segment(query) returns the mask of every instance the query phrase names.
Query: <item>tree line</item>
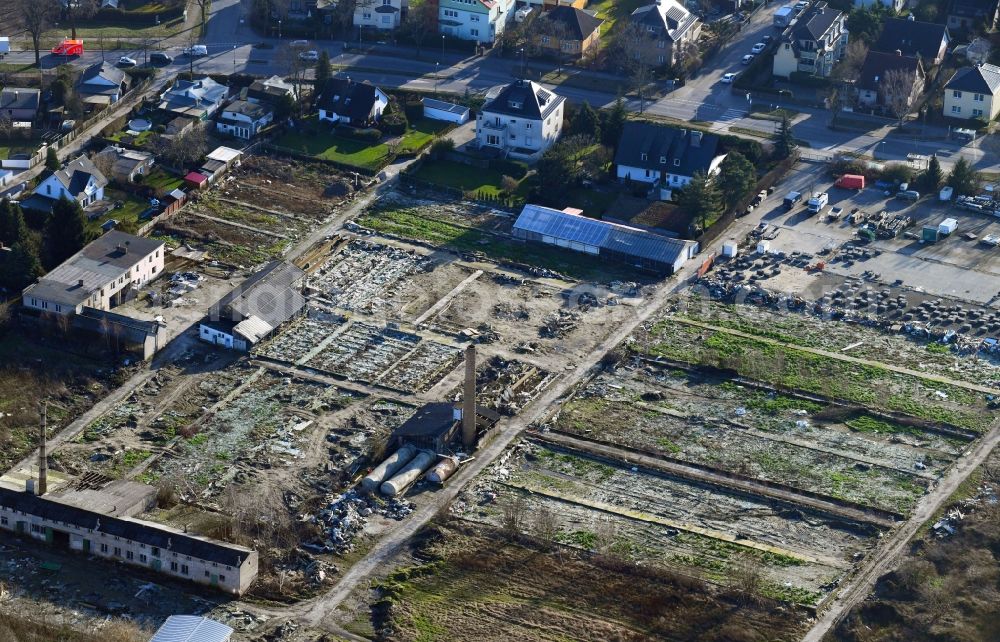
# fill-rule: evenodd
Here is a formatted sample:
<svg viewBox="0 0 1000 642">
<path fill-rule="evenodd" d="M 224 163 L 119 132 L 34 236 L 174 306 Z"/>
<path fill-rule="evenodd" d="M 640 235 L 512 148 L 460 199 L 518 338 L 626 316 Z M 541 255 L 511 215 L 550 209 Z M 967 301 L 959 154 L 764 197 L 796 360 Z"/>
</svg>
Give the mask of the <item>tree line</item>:
<svg viewBox="0 0 1000 642">
<path fill-rule="evenodd" d="M 41 224 L 41 230 L 34 230 L 27 223 L 20 205 L 5 198 L 0 203 L 0 242 L 3 246 L 0 256 L 0 286 L 9 296 L 19 292 L 32 283 L 48 269 L 55 267 L 80 250 L 93 237 L 87 226 L 87 220 L 80 203 L 62 197 L 55 203 L 51 212 Z"/>
</svg>

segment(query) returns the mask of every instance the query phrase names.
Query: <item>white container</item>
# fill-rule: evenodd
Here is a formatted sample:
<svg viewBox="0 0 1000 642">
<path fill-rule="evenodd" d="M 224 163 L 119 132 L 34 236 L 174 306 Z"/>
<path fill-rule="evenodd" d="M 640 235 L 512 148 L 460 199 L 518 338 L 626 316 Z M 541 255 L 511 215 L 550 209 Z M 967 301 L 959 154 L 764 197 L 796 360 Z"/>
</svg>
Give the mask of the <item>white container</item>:
<svg viewBox="0 0 1000 642">
<path fill-rule="evenodd" d="M 762 240 L 758 242 L 756 250 L 758 254 L 767 254 L 770 250 L 770 242 L 767 240 Z"/>
<path fill-rule="evenodd" d="M 953 193 L 953 188 L 950 186 L 946 186 L 942 188 L 939 194 L 939 201 L 950 201 L 952 197 Z"/>
<path fill-rule="evenodd" d="M 734 240 L 730 240 L 723 243 L 722 252 L 723 256 L 728 257 L 736 257 L 738 254 L 738 243 Z"/>
<path fill-rule="evenodd" d="M 953 218 L 947 218 L 938 225 L 938 230 L 941 235 L 949 235 L 955 232 L 957 228 L 958 224 L 957 220 Z"/>
</svg>

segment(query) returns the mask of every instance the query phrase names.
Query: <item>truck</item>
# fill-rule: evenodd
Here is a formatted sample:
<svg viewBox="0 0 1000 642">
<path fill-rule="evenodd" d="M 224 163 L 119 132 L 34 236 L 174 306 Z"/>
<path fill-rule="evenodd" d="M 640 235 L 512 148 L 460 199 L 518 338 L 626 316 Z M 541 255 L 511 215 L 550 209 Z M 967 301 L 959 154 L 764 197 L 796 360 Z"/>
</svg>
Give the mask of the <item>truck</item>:
<svg viewBox="0 0 1000 642">
<path fill-rule="evenodd" d="M 816 214 L 821 212 L 828 204 L 828 193 L 824 192 L 820 193 L 818 192 L 813 194 L 812 198 L 810 198 L 807 204 L 807 208 L 810 213 Z"/>
<path fill-rule="evenodd" d="M 865 188 L 865 177 L 862 175 L 844 174 L 835 181 L 835 186 L 838 187 L 848 189 L 856 189 L 860 190 Z"/>
<path fill-rule="evenodd" d="M 777 9 L 773 15 L 773 26 L 777 28 L 783 28 L 788 26 L 796 14 L 795 8 L 789 5 L 785 5 Z"/>
<path fill-rule="evenodd" d="M 52 49 L 51 53 L 56 55 L 69 56 L 78 56 L 84 53 L 83 39 L 65 39 L 58 45 Z"/>
<path fill-rule="evenodd" d="M 0 59 L 4 58 L 6 54 L 10 53 L 10 42 L 9 37 L 0 37 Z"/>
<path fill-rule="evenodd" d="M 796 191 L 790 191 L 785 197 L 783 203 L 786 210 L 791 210 L 801 199 L 801 193 Z"/>
<path fill-rule="evenodd" d="M 958 224 L 957 220 L 953 218 L 947 218 L 938 225 L 938 231 L 941 236 L 947 236 L 952 234 L 956 231 Z"/>
</svg>

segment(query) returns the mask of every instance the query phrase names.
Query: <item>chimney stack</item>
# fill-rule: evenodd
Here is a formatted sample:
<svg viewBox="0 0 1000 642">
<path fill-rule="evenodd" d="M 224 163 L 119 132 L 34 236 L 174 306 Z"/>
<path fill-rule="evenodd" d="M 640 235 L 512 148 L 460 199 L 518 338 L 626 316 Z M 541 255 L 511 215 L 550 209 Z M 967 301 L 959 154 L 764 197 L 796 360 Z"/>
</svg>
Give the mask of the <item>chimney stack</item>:
<svg viewBox="0 0 1000 642">
<path fill-rule="evenodd" d="M 476 349 L 474 344 L 470 344 L 465 350 L 465 380 L 463 396 L 462 427 L 463 447 L 470 452 L 475 445 L 476 437 Z"/>
<path fill-rule="evenodd" d="M 39 472 L 39 483 L 36 491 L 39 496 L 45 495 L 47 491 L 47 463 L 46 440 L 47 403 L 43 401 L 42 406 L 41 420 L 39 440 L 39 460 L 38 464 Z"/>
</svg>

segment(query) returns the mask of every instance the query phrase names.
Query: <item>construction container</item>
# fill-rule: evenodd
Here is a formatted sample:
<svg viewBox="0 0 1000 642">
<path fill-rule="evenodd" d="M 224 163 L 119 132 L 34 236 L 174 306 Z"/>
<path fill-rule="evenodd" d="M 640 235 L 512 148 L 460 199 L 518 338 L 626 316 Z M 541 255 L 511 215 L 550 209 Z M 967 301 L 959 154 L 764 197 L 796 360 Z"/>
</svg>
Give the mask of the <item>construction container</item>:
<svg viewBox="0 0 1000 642">
<path fill-rule="evenodd" d="M 737 256 L 739 251 L 738 247 L 738 243 L 734 240 L 729 240 L 724 242 L 722 248 L 722 252 L 723 256 L 732 258 Z"/>
<path fill-rule="evenodd" d="M 926 243 L 936 243 L 939 239 L 939 228 L 935 226 L 923 226 L 922 231 L 921 240 Z"/>
<path fill-rule="evenodd" d="M 941 236 L 947 236 L 955 232 L 957 228 L 958 224 L 957 220 L 953 218 L 947 218 L 938 225 L 938 231 Z"/>
<path fill-rule="evenodd" d="M 382 494 L 390 497 L 395 496 L 403 492 L 409 486 L 413 483 L 429 468 L 436 458 L 436 454 L 432 451 L 426 450 L 422 450 L 394 476 L 379 487 Z"/>
<path fill-rule="evenodd" d="M 417 449 L 411 445 L 404 445 L 386 459 L 363 478 L 361 484 L 363 489 L 368 492 L 375 492 L 381 484 L 390 478 L 398 471 L 415 457 L 417 453 Z"/>
<path fill-rule="evenodd" d="M 835 186 L 847 189 L 865 189 L 865 177 L 862 175 L 845 174 L 836 180 Z"/>
</svg>

